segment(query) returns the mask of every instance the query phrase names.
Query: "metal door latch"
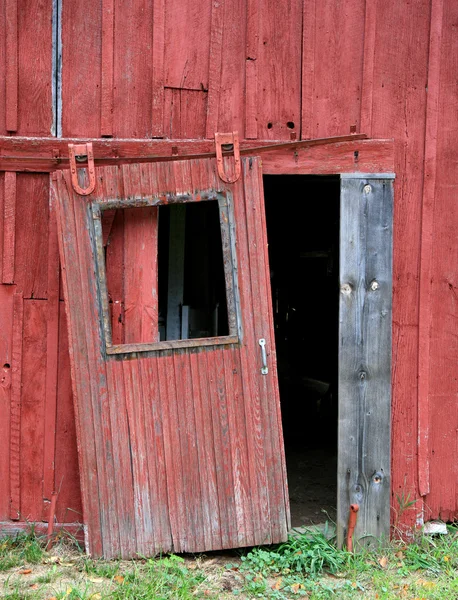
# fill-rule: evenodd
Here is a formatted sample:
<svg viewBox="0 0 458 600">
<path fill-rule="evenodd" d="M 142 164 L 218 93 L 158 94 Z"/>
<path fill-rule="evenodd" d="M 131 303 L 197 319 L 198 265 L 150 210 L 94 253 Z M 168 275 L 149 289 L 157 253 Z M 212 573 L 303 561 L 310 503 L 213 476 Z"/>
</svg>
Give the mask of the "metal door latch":
<svg viewBox="0 0 458 600">
<path fill-rule="evenodd" d="M 95 179 L 95 170 L 92 144 L 91 142 L 83 144 L 69 144 L 69 153 L 71 176 L 72 185 L 74 190 L 77 194 L 85 196 L 90 194 L 94 191 L 96 182 Z M 89 184 L 87 188 L 83 188 L 79 185 L 76 162 L 84 162 L 87 160 L 88 166 Z"/>
<path fill-rule="evenodd" d="M 261 357 L 262 361 L 261 374 L 265 375 L 268 374 L 267 360 L 266 347 L 266 340 L 262 338 L 260 339 L 259 340 L 259 344 L 261 348 Z"/>
</svg>

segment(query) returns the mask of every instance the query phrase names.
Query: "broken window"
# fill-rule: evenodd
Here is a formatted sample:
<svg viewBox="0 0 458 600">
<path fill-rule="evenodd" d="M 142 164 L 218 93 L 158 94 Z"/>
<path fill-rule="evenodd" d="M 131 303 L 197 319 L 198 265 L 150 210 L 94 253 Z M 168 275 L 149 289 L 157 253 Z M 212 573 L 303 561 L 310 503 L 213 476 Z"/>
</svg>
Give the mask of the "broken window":
<svg viewBox="0 0 458 600">
<path fill-rule="evenodd" d="M 203 201 L 195 201 L 194 197 L 187 197 L 179 203 L 176 198 L 156 203 L 109 202 L 92 205 L 98 274 L 98 282 L 107 354 L 167 349 L 177 347 L 232 343 L 238 342 L 239 318 L 237 311 L 237 289 L 234 232 L 230 194 L 211 193 L 203 196 Z"/>
</svg>

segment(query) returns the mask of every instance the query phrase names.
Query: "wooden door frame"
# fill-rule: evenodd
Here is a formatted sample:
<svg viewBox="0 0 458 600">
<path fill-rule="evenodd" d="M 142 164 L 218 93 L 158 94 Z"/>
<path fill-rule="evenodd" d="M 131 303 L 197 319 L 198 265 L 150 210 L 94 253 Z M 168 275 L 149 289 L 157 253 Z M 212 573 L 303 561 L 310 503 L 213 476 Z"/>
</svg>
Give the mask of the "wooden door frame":
<svg viewBox="0 0 458 600">
<path fill-rule="evenodd" d="M 340 548 L 347 543 L 349 514 L 353 510 L 358 510 L 353 538 L 358 545 L 365 546 L 386 541 L 390 536 L 391 462 L 391 349 L 393 194 L 394 172 L 385 172 L 369 172 L 325 173 L 340 176 L 340 221 L 339 225 L 340 247 L 339 284 L 340 288 L 339 313 L 339 355 L 338 394 L 339 414 L 337 488 L 337 541 Z M 371 249 L 371 239 L 363 249 L 368 258 L 349 269 L 342 255 L 347 246 L 351 249 L 359 244 L 360 236 L 365 237 L 369 230 L 369 238 L 375 232 L 379 232 L 379 241 L 383 241 L 385 253 Z M 364 218 L 357 219 L 361 205 L 370 201 L 377 211 L 363 210 Z M 297 169 L 289 170 L 283 167 L 274 174 L 289 175 L 298 174 Z M 360 306 L 361 323 L 356 324 L 350 317 L 358 310 Z M 370 363 L 370 357 L 377 353 L 377 368 Z M 374 329 L 373 322 L 375 315 L 381 316 Z M 359 271 L 364 267 L 364 278 Z M 353 309 L 346 309 L 347 305 L 353 305 Z M 312 175 L 324 173 L 301 173 Z M 369 313 L 364 307 L 370 305 Z M 380 344 L 383 352 L 377 351 Z M 364 335 L 369 332 L 376 335 Z M 357 359 L 357 368 L 353 363 Z"/>
</svg>

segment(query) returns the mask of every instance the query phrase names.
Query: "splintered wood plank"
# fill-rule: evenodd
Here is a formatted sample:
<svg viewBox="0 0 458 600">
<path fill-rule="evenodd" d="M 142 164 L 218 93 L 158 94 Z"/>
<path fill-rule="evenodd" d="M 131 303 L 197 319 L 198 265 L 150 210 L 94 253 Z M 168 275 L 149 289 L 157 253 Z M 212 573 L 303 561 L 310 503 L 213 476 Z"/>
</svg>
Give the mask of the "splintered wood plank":
<svg viewBox="0 0 458 600">
<path fill-rule="evenodd" d="M 101 119 L 100 132 L 101 136 L 113 136 L 114 88 L 114 0 L 102 0 L 102 55 L 101 78 Z"/>
<path fill-rule="evenodd" d="M 62 135 L 67 136 L 74 135 L 78 137 L 85 136 L 99 137 L 101 126 L 101 110 L 102 48 L 100 37 L 102 29 L 102 13 L 100 4 L 91 0 L 83 0 L 79 2 L 62 2 L 62 48 L 65 49 L 62 54 Z M 79 77 L 74 77 L 77 71 Z"/>
<path fill-rule="evenodd" d="M 7 131 L 13 132 L 17 131 L 18 125 L 18 4 L 17 0 L 5 0 L 5 21 L 6 57 L 6 93 L 5 97 L 6 103 L 6 110 L 5 127 Z"/>
<path fill-rule="evenodd" d="M 80 486 L 80 475 L 81 451 L 78 453 L 71 375 L 67 326 L 64 306 L 62 302 L 59 313 L 58 374 L 55 455 L 55 480 L 59 495 L 57 500 L 56 513 L 57 522 L 63 523 L 74 522 L 83 523 L 83 515 Z"/>
<path fill-rule="evenodd" d="M 262 139 L 291 139 L 291 134 L 300 137 L 301 112 L 301 74 L 302 22 L 302 2 L 298 0 L 287 0 L 280 3 L 273 0 L 262 0 L 259 7 L 260 16 L 260 34 L 258 74 L 258 137 Z"/>
<path fill-rule="evenodd" d="M 2 283 L 11 284 L 14 282 L 15 271 L 16 223 L 16 206 L 17 188 L 16 173 L 10 172 L 4 173 L 3 215 L 3 252 Z"/>
<path fill-rule="evenodd" d="M 24 298 L 47 299 L 48 271 L 48 262 L 49 242 L 48 238 L 49 202 L 49 176 L 42 174 L 35 174 L 19 173 L 17 177 L 16 217 L 15 264 L 15 271 L 14 280 L 19 290 L 23 290 Z M 55 261 L 55 255 L 49 259 Z"/>
<path fill-rule="evenodd" d="M 345 539 L 350 504 L 359 504 L 359 509 L 354 543 L 363 546 L 374 544 L 374 540 L 390 539 L 390 504 L 391 482 L 390 470 L 391 416 L 391 321 L 392 309 L 392 246 L 393 182 L 389 179 L 347 179 L 341 182 L 341 230 L 346 232 L 340 243 L 339 375 L 338 490 L 338 542 L 341 546 Z"/>
<path fill-rule="evenodd" d="M 21 401 L 22 379 L 23 345 L 23 327 L 24 311 L 22 294 L 16 292 L 13 297 L 13 320 L 11 364 L 11 393 L 10 416 L 10 430 L 9 463 L 10 495 L 11 499 L 10 506 L 10 518 L 13 520 L 19 520 L 21 516 L 21 491 L 20 487 L 21 483 Z"/>
<path fill-rule="evenodd" d="M 21 414 L 21 466 L 20 470 L 21 500 L 21 518 L 31 522 L 43 519 L 43 480 L 45 432 L 45 407 L 47 386 L 47 302 L 42 300 L 24 300 L 24 310 L 22 368 Z"/>
<path fill-rule="evenodd" d="M 165 43 L 165 0 L 153 0 L 153 37 L 152 48 L 153 52 L 152 65 L 152 99 L 151 112 L 152 120 L 151 133 L 152 137 L 162 137 L 163 133 L 164 92 L 164 65 Z"/>
<path fill-rule="evenodd" d="M 10 518 L 10 479 L 9 475 L 10 467 L 10 456 L 9 458 L 10 438 L 11 399 L 12 389 L 12 374 L 13 326 L 13 299 L 15 288 L 11 286 L 0 285 L 0 406 L 0 437 L 3 441 L 3 447 L 8 450 L 0 454 L 0 479 L 2 483 L 3 492 L 0 496 L 0 519 L 4 520 Z"/>
<path fill-rule="evenodd" d="M 59 261 L 56 210 L 55 204 L 57 200 L 52 193 L 49 204 L 48 241 L 48 266 L 47 289 L 48 294 L 47 307 L 46 350 L 46 389 L 44 417 L 45 421 L 44 425 L 43 504 L 43 518 L 47 519 L 50 500 L 55 489 L 55 460 L 56 438 L 57 402 L 59 335 L 59 287 L 60 283 L 59 272 Z"/>
</svg>

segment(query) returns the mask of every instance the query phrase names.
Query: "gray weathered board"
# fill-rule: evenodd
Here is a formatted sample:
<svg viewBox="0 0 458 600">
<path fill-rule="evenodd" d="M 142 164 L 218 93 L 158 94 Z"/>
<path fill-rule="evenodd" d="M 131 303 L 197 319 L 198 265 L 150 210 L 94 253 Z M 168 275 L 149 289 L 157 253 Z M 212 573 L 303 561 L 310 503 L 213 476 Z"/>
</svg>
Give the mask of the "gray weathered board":
<svg viewBox="0 0 458 600">
<path fill-rule="evenodd" d="M 390 453 L 392 262 L 393 174 L 371 175 L 349 174 L 341 177 L 340 289 L 339 328 L 339 412 L 338 511 L 337 536 L 339 546 L 343 545 L 347 532 L 349 509 L 351 503 L 360 505 L 353 543 L 365 546 L 389 538 L 390 526 Z"/>
</svg>

